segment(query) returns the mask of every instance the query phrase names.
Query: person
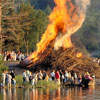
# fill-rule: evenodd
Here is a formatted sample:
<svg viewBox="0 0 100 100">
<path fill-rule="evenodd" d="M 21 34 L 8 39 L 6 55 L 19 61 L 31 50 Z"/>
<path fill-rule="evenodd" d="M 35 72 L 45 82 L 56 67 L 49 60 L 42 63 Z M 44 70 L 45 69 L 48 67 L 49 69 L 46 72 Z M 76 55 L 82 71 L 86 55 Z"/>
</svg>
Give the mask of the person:
<svg viewBox="0 0 100 100">
<path fill-rule="evenodd" d="M 93 80 L 95 80 L 95 74 L 92 75 Z"/>
<path fill-rule="evenodd" d="M 11 87 L 11 81 L 12 77 L 9 72 L 7 75 L 7 83 L 8 87 Z"/>
<path fill-rule="evenodd" d="M 54 69 L 51 73 L 51 77 L 54 82 L 55 79 L 55 73 Z"/>
<path fill-rule="evenodd" d="M 17 55 L 17 60 L 21 61 L 21 53 L 20 51 Z"/>
<path fill-rule="evenodd" d="M 32 86 L 34 86 L 35 82 L 34 76 L 31 81 Z"/>
<path fill-rule="evenodd" d="M 60 85 L 60 76 L 59 71 L 56 71 L 55 76 L 57 84 Z"/>
<path fill-rule="evenodd" d="M 3 86 L 5 86 L 6 75 L 4 70 L 2 74 Z"/>
<path fill-rule="evenodd" d="M 5 51 L 4 56 L 4 61 L 8 60 L 7 59 L 7 53 Z"/>
<path fill-rule="evenodd" d="M 66 69 L 65 73 L 64 77 L 65 76 L 64 82 L 67 82 L 68 80 L 68 75 L 69 75 L 67 70 Z"/>
<path fill-rule="evenodd" d="M 64 73 L 62 73 L 62 81 L 63 85 L 64 83 L 65 78 Z"/>
<path fill-rule="evenodd" d="M 11 52 L 9 51 L 8 57 L 8 61 L 11 61 Z"/>
<path fill-rule="evenodd" d="M 59 71 L 60 77 L 60 81 L 62 82 L 63 81 L 62 78 L 62 70 Z"/>
<path fill-rule="evenodd" d="M 82 82 L 82 75 L 79 75 L 78 79 L 78 83 L 81 84 Z"/>
<path fill-rule="evenodd" d="M 74 83 L 77 83 L 77 78 L 78 80 L 77 74 L 75 71 L 74 76 Z"/>
<path fill-rule="evenodd" d="M 74 79 L 77 80 L 77 74 L 75 72 L 74 77 Z"/>
<path fill-rule="evenodd" d="M 16 85 L 16 81 L 14 77 L 12 80 L 13 87 L 14 86 Z"/>
<path fill-rule="evenodd" d="M 30 72 L 29 70 L 26 70 L 26 82 L 29 82 Z"/>
<path fill-rule="evenodd" d="M 23 85 L 26 81 L 26 71 L 24 70 L 23 74 L 22 72 L 23 80 Z"/>
<path fill-rule="evenodd" d="M 13 55 L 13 60 L 16 61 L 17 56 L 15 52 L 13 51 L 12 57 Z"/>
<path fill-rule="evenodd" d="M 24 60 L 25 58 L 25 56 L 22 52 L 21 56 L 21 60 Z"/>
<path fill-rule="evenodd" d="M 48 81 L 49 79 L 49 75 L 47 73 L 45 80 Z"/>
<path fill-rule="evenodd" d="M 72 78 L 71 73 L 71 72 L 68 72 L 68 79 L 71 80 L 71 76 Z"/>
<path fill-rule="evenodd" d="M 71 74 L 71 76 L 74 77 L 75 73 L 72 69 Z"/>
<path fill-rule="evenodd" d="M 89 72 L 86 72 L 86 74 L 85 78 L 89 80 L 93 80 L 94 79 L 90 76 Z"/>
<path fill-rule="evenodd" d="M 32 75 L 32 73 L 30 73 L 29 79 L 29 83 L 31 83 L 33 78 Z"/>
<path fill-rule="evenodd" d="M 35 85 L 36 84 L 37 84 L 38 79 L 37 75 L 38 77 L 38 73 L 35 74 L 34 72 L 33 76 Z"/>
<path fill-rule="evenodd" d="M 43 79 L 44 81 L 47 75 L 45 71 L 43 71 Z"/>
<path fill-rule="evenodd" d="M 38 80 L 42 80 L 43 76 L 43 75 L 41 71 L 41 69 L 38 74 Z"/>
<path fill-rule="evenodd" d="M 10 74 L 12 77 L 12 79 L 15 78 L 15 72 L 14 74 L 13 69 Z"/>
</svg>

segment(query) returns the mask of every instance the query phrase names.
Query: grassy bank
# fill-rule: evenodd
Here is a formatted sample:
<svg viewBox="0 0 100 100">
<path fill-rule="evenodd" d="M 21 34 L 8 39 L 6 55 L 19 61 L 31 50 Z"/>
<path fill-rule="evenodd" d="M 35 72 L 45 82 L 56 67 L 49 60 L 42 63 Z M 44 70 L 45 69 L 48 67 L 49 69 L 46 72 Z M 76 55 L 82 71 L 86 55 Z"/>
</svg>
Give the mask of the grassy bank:
<svg viewBox="0 0 100 100">
<path fill-rule="evenodd" d="M 55 81 L 53 81 L 47 80 L 49 81 L 44 80 L 40 80 L 37 82 L 38 83 L 33 86 L 30 84 L 32 83 L 27 82 L 24 84 L 23 85 L 23 80 L 22 75 L 18 75 L 15 77 L 16 81 L 16 87 L 32 87 L 37 88 L 40 87 L 38 88 L 47 87 L 56 87 L 54 88 L 58 87 L 58 86 Z"/>
</svg>

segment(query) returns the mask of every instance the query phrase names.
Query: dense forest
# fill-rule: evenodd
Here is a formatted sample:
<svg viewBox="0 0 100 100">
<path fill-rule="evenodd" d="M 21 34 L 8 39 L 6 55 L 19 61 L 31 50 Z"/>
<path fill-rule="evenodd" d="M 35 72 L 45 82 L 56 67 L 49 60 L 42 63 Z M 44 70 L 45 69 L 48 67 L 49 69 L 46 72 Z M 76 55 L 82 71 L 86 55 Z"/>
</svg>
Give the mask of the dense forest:
<svg viewBox="0 0 100 100">
<path fill-rule="evenodd" d="M 35 50 L 36 48 L 36 43 L 40 41 L 41 36 L 44 32 L 48 23 L 48 16 L 52 10 L 55 4 L 54 4 L 53 0 L 14 0 L 7 0 L 11 3 L 6 2 L 8 1 L 6 0 L 3 2 L 2 3 L 2 12 L 3 12 L 2 19 L 2 40 L 3 46 L 2 44 L 3 51 L 8 50 L 13 50 L 25 52 L 31 52 Z M 74 44 L 82 48 L 81 49 L 81 50 L 86 53 L 88 52 L 89 53 L 93 56 L 100 57 L 100 22 L 99 24 L 100 20 L 100 0 L 91 0 L 91 4 L 88 8 L 86 16 L 86 19 L 81 28 L 72 36 L 72 40 Z"/>
</svg>

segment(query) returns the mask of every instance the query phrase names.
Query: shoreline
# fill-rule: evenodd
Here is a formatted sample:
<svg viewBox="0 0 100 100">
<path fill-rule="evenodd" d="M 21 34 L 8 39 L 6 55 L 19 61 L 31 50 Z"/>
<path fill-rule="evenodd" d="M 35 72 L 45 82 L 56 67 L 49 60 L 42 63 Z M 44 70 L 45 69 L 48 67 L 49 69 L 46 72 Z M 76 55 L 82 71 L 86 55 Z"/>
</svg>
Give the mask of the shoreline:
<svg viewBox="0 0 100 100">
<path fill-rule="evenodd" d="M 3 86 L 0 86 L 0 88 L 8 88 L 6 89 L 11 88 L 52 88 L 65 87 L 70 87 L 68 88 L 75 87 L 80 87 L 85 88 L 83 86 L 76 84 L 66 84 L 68 85 L 64 84 L 61 84 L 59 85 L 53 81 L 48 81 L 47 84 L 48 82 L 53 82 L 53 85 L 50 85 L 51 84 L 49 83 L 49 85 L 48 84 L 46 85 L 42 85 L 44 84 L 40 85 L 38 83 L 32 86 L 30 83 L 27 83 L 23 85 L 19 85 L 17 82 L 16 86 L 7 87 L 7 85 Z M 96 79 L 95 81 L 95 85 L 90 85 L 86 88 L 93 86 L 97 86 L 100 85 L 100 79 Z M 38 82 L 43 83 L 41 81 L 47 82 L 44 80 L 42 80 Z"/>
</svg>

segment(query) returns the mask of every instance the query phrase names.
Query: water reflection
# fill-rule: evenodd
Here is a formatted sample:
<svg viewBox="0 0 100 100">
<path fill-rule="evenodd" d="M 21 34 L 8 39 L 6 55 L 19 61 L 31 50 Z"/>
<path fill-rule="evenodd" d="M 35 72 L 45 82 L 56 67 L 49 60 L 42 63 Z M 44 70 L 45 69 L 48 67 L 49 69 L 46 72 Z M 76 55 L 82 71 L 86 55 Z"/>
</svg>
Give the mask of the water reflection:
<svg viewBox="0 0 100 100">
<path fill-rule="evenodd" d="M 0 89 L 0 100 L 96 100 L 96 92 L 95 94 L 96 90 L 95 87 L 91 87 L 87 89 L 84 89 L 80 87 L 68 88 L 60 88 L 60 87 L 56 89 L 48 88 L 43 88 L 45 89 L 40 88 L 36 89 L 32 88 L 31 89 L 29 88 L 4 88 Z M 98 91 L 99 91 L 100 94 L 100 86 Z"/>
<path fill-rule="evenodd" d="M 8 88 L 7 90 L 6 88 L 2 88 L 2 89 L 0 89 L 0 98 L 2 97 L 2 100 L 17 100 L 17 96 L 16 96 L 16 88 Z M 1 100 L 1 99 L 0 99 Z"/>
</svg>

